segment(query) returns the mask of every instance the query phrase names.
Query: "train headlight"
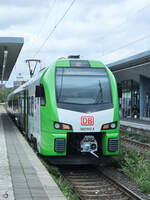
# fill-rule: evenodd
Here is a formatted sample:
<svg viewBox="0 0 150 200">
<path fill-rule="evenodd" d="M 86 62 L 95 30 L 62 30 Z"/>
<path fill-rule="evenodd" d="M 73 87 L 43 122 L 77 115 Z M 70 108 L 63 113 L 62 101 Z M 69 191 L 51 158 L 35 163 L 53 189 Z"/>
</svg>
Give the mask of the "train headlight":
<svg viewBox="0 0 150 200">
<path fill-rule="evenodd" d="M 117 122 L 110 122 L 112 123 L 103 124 L 101 130 L 105 130 L 118 128 L 117 127 Z"/>
<path fill-rule="evenodd" d="M 60 129 L 61 125 L 58 123 L 54 123 L 55 130 L 56 129 Z"/>
<path fill-rule="evenodd" d="M 116 123 L 111 123 L 110 125 L 111 129 L 115 129 L 116 127 Z"/>
<path fill-rule="evenodd" d="M 55 129 L 68 130 L 72 130 L 72 126 L 68 124 L 61 123 L 57 122 L 54 122 L 54 127 Z"/>
</svg>

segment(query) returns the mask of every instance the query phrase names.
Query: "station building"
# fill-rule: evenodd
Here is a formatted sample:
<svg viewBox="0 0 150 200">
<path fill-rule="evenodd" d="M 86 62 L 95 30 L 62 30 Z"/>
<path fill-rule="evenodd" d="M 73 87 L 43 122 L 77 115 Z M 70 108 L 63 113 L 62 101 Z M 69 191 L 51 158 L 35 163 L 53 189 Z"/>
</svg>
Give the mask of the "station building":
<svg viewBox="0 0 150 200">
<path fill-rule="evenodd" d="M 0 37 L 0 81 L 2 86 L 3 84 L 3 82 L 8 80 L 19 55 L 21 50 L 24 43 L 24 38 L 18 37 Z"/>
<path fill-rule="evenodd" d="M 144 120 L 150 120 L 150 51 L 148 51 L 129 57 L 107 65 L 113 73 L 117 81 L 118 87 L 119 99 L 120 109 L 120 113 L 121 117 L 126 118 L 138 118 Z M 135 111 L 136 109 L 136 113 L 135 115 Z"/>
<path fill-rule="evenodd" d="M 0 98 L 0 101 L 2 101 L 4 100 L 7 93 L 6 91 L 5 82 L 8 81 L 8 80 L 13 69 L 17 60 L 21 50 L 24 43 L 24 38 L 18 37 L 0 37 L 0 93 L 2 93 L 4 97 L 2 98 Z"/>
</svg>

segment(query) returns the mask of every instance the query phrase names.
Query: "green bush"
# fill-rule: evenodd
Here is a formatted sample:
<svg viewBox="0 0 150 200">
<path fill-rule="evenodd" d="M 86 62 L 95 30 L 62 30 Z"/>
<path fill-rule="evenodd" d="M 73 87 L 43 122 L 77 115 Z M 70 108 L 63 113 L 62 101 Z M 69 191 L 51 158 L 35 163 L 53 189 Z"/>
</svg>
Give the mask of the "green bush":
<svg viewBox="0 0 150 200">
<path fill-rule="evenodd" d="M 136 182 L 139 187 L 140 191 L 144 193 L 150 193 L 150 160 L 146 160 L 144 156 L 144 155 L 141 154 L 137 152 L 132 152 L 127 150 L 123 150 L 125 151 L 122 151 L 122 158 L 120 161 L 121 170 L 129 177 Z"/>
</svg>

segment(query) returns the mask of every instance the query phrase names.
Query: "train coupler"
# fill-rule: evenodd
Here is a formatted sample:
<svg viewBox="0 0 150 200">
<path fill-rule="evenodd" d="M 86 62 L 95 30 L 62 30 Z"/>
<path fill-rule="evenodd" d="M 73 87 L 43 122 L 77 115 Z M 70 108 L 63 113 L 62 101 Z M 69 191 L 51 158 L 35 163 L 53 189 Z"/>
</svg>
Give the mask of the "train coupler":
<svg viewBox="0 0 150 200">
<path fill-rule="evenodd" d="M 95 157 L 99 158 L 99 156 L 95 153 L 98 149 L 98 144 L 94 136 L 84 136 L 84 138 L 82 139 L 80 143 L 81 151 L 82 152 L 88 152 L 95 156 Z"/>
</svg>

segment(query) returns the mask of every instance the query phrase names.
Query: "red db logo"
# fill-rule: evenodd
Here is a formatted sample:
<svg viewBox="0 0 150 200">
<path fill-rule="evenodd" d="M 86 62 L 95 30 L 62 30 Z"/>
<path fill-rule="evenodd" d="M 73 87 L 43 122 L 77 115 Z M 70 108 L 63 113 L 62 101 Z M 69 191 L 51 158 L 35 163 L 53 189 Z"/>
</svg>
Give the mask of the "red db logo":
<svg viewBox="0 0 150 200">
<path fill-rule="evenodd" d="M 82 116 L 81 119 L 81 126 L 93 126 L 94 124 L 94 117 L 92 116 Z"/>
</svg>

